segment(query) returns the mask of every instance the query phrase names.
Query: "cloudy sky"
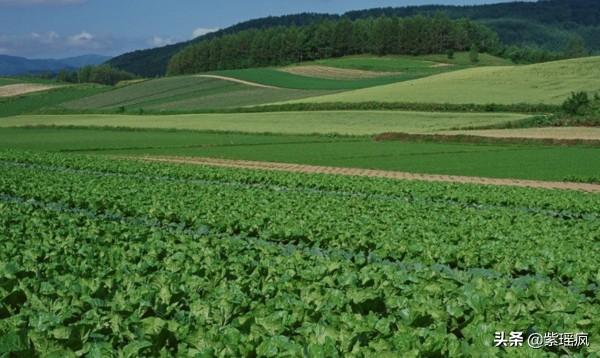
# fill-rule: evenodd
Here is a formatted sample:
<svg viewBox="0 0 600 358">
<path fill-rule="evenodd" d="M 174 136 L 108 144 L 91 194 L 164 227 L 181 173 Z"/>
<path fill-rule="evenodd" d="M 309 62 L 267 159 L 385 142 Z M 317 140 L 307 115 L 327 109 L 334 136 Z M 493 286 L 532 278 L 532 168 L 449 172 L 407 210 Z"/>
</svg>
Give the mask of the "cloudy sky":
<svg viewBox="0 0 600 358">
<path fill-rule="evenodd" d="M 318 12 L 339 13 L 351 10 L 387 6 L 400 6 L 435 3 L 456 4 L 475 4 L 507 1 L 499 0 L 294 0 L 263 0 L 259 1 L 235 0 L 206 1 L 202 0 L 0 0 L 0 54 L 39 58 L 57 58 L 92 53 L 112 56 L 135 49 L 154 47 L 189 39 L 215 29 L 222 28 L 246 20 L 263 16 L 305 12 Z"/>
</svg>

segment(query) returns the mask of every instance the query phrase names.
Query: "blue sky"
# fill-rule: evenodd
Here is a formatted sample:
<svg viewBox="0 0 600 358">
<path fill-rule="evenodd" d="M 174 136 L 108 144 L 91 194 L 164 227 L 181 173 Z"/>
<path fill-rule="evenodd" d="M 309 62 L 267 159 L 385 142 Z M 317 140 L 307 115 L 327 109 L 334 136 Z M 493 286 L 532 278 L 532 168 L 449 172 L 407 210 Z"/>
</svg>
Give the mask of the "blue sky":
<svg viewBox="0 0 600 358">
<path fill-rule="evenodd" d="M 91 53 L 114 55 L 135 49 L 148 48 L 190 39 L 197 35 L 253 18 L 302 12 L 316 12 L 339 13 L 351 10 L 388 6 L 400 6 L 439 3 L 450 4 L 474 4 L 504 2 L 500 0 L 378 0 L 263 0 L 259 1 L 235 0 L 206 1 L 201 0 L 0 0 L 0 54 L 23 56 L 33 58 L 56 58 Z"/>
</svg>

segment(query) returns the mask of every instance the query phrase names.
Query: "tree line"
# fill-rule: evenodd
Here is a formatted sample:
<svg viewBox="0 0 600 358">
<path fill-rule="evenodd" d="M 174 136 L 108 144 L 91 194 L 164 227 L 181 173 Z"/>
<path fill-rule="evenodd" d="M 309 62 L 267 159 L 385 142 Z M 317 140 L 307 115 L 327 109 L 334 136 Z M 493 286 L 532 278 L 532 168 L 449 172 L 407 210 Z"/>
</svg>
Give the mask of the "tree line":
<svg viewBox="0 0 600 358">
<path fill-rule="evenodd" d="M 102 65 L 98 66 L 85 66 L 75 71 L 63 70 L 56 75 L 56 79 L 58 82 L 79 83 L 94 83 L 113 86 L 114 85 L 121 81 L 131 80 L 137 78 L 137 76 L 122 70 L 114 68 L 108 65 Z"/>
<path fill-rule="evenodd" d="M 187 74 L 217 70 L 286 65 L 293 63 L 350 55 L 365 54 L 388 55 L 417 55 L 463 51 L 475 48 L 483 52 L 498 52 L 503 49 L 496 33 L 484 25 L 465 19 L 453 20 L 443 14 L 439 13 L 428 17 L 419 15 L 406 18 L 391 16 L 352 20 L 347 17 L 336 20 L 325 20 L 305 26 L 294 26 L 247 30 L 200 42 L 189 46 L 173 56 L 168 66 L 168 75 Z"/>
</svg>

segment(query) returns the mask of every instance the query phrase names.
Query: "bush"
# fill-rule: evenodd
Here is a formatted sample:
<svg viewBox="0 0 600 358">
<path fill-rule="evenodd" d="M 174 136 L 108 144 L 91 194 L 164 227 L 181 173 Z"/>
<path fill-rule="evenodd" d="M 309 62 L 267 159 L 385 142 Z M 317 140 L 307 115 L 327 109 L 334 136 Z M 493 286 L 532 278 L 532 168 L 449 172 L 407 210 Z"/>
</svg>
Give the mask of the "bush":
<svg viewBox="0 0 600 358">
<path fill-rule="evenodd" d="M 587 92 L 580 91 L 582 92 L 573 92 L 569 98 L 563 102 L 562 108 L 566 113 L 574 115 L 582 115 L 586 114 L 589 110 L 591 102 Z"/>
</svg>

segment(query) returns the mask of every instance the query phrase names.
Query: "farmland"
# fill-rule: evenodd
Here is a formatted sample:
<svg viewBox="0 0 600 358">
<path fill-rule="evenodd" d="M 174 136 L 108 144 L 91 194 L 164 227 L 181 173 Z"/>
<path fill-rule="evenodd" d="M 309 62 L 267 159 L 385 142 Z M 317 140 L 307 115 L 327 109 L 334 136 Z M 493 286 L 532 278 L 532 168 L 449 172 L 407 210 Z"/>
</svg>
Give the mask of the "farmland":
<svg viewBox="0 0 600 358">
<path fill-rule="evenodd" d="M 496 66 L 480 67 L 450 72 L 415 80 L 319 97 L 301 101 L 310 102 L 363 102 L 367 99 L 384 102 L 462 103 L 477 103 L 481 104 L 496 103 L 500 104 L 531 103 L 560 104 L 572 91 L 586 91 L 595 92 L 600 90 L 600 57 L 585 58 L 522 66 Z"/>
<path fill-rule="evenodd" d="M 584 146 L 558 146 L 527 144 L 488 144 L 439 142 L 399 141 L 376 142 L 369 137 L 341 137 L 306 135 L 269 135 L 234 133 L 157 130 L 143 130 L 76 128 L 58 128 L 0 128 L 0 148 L 43 151 L 82 152 L 93 154 L 125 156 L 161 156 L 204 157 L 304 164 L 341 167 L 376 169 L 431 174 L 462 175 L 483 177 L 563 181 L 568 178 L 593 179 L 588 181 L 598 182 L 600 162 L 600 148 Z"/>
<path fill-rule="evenodd" d="M 17 116 L 0 121 L 0 127 L 37 126 L 84 126 L 198 130 L 231 131 L 259 133 L 263 132 L 293 134 L 313 134 L 371 135 L 389 131 L 411 133 L 420 133 L 462 128 L 479 127 L 518 121 L 528 117 L 524 115 L 503 113 L 446 113 L 383 111 L 328 111 L 326 112 L 289 112 L 201 114 L 161 116 L 119 115 L 41 115 Z"/>
<path fill-rule="evenodd" d="M 163 110 L 209 109 L 232 107 L 239 107 L 313 96 L 324 93 L 320 91 L 305 91 L 286 89 L 278 89 L 258 88 L 217 79 L 188 76 L 183 76 L 145 81 L 120 87 L 108 92 L 68 102 L 62 106 L 68 109 L 77 110 L 97 109 L 136 108 Z"/>
<path fill-rule="evenodd" d="M 504 45 L 494 31 L 477 22 L 437 14 L 400 18 L 386 15 L 392 8 L 373 10 L 369 18 L 343 18 L 304 14 L 242 25 L 201 36 L 186 45 L 170 44 L 131 68 L 147 70 L 168 65 L 168 76 L 146 78 L 102 65 L 59 74 L 54 79 L 0 78 L 0 85 L 38 83 L 58 88 L 0 99 L 0 357 L 598 357 L 600 345 L 600 57 L 577 57 L 587 50 L 575 34 L 563 53 Z M 573 333 L 590 341 L 557 346 L 547 334 L 544 348 L 528 348 L 528 338 L 548 332 Z M 498 332 L 523 332 L 522 347 L 497 347 Z M 80 42 L 102 43 L 103 37 L 82 32 Z M 131 53 L 126 62 L 146 57 L 150 50 Z"/>
<path fill-rule="evenodd" d="M 138 163 L 77 156 L 4 152 L 1 156 L 2 171 L 0 213 L 2 235 L 8 246 L 1 252 L 4 293 L 8 294 L 2 328 L 14 351 L 29 352 L 28 338 L 39 352 L 86 352 L 93 355 L 116 350 L 137 355 L 176 354 L 276 355 L 307 350 L 318 356 L 351 353 L 388 355 L 395 351 L 444 355 L 487 355 L 497 351 L 488 343 L 496 330 L 585 331 L 598 335 L 597 268 L 598 245 L 593 244 L 600 227 L 595 219 L 598 197 L 579 193 L 395 182 L 309 175 L 295 175 Z M 544 354 L 522 348 L 532 356 Z M 73 277 L 82 278 L 74 286 Z"/>
</svg>

